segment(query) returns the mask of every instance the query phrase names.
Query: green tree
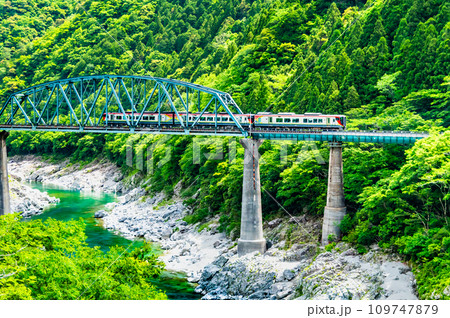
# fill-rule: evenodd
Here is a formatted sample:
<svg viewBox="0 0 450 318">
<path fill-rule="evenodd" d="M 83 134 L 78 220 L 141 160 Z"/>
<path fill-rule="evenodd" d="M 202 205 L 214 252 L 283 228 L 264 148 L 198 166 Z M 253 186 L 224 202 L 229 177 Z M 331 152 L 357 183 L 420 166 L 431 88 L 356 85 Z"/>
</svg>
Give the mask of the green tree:
<svg viewBox="0 0 450 318">
<path fill-rule="evenodd" d="M 361 105 L 361 103 L 358 92 L 354 86 L 351 86 L 348 91 L 347 96 L 347 97 L 344 102 L 346 109 L 350 109 L 360 107 Z"/>
<path fill-rule="evenodd" d="M 393 74 L 384 74 L 378 82 L 377 81 L 376 87 L 380 92 L 380 93 L 385 95 L 391 99 L 392 100 L 394 100 L 397 89 L 395 82 L 397 78 L 401 73 L 402 72 L 397 72 Z"/>
<path fill-rule="evenodd" d="M 18 215 L 5 215 L 0 217 L 0 285 L 0 299 L 16 300 L 21 299 L 166 299 L 166 295 L 157 289 L 151 284 L 151 280 L 158 276 L 163 268 L 163 264 L 157 260 L 157 256 L 150 246 L 146 245 L 140 248 L 128 249 L 114 247 L 107 253 L 102 252 L 98 247 L 92 248 L 87 246 L 84 231 L 84 223 L 80 221 L 61 222 L 50 219 L 44 222 L 37 220 L 25 222 L 21 222 Z"/>
</svg>

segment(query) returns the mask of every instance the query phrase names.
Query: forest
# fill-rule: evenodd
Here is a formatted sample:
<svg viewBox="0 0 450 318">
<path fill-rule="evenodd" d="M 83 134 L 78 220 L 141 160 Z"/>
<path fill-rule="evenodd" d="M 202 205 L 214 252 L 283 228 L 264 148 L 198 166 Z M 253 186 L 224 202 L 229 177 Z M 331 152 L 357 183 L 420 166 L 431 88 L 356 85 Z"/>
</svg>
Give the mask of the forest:
<svg viewBox="0 0 450 318">
<path fill-rule="evenodd" d="M 450 131 L 450 2 L 443 0 L 347 0 L 334 2 L 326 0 L 144 0 L 138 3 L 132 0 L 100 1 L 1 0 L 0 8 L 0 104 L 4 102 L 10 93 L 29 86 L 57 79 L 96 74 L 147 75 L 184 80 L 229 92 L 244 112 L 273 111 L 339 113 L 348 116 L 348 129 L 377 130 L 429 131 L 431 137 L 417 142 L 415 146 L 347 143 L 344 148 L 344 184 L 348 214 L 341 225 L 345 241 L 355 245 L 360 253 L 366 253 L 374 243 L 390 253 L 398 253 L 413 266 L 417 281 L 419 297 L 423 299 L 450 299 L 447 289 L 450 283 Z M 129 177 L 146 183 L 149 194 L 162 191 L 171 195 L 176 184 L 182 181 L 184 202 L 195 210 L 185 221 L 192 223 L 205 222 L 211 218 L 220 215 L 220 230 L 235 238 L 239 236 L 243 149 L 238 146 L 236 159 L 230 162 L 227 154 L 221 161 L 202 157 L 200 164 L 192 164 L 193 137 L 168 137 L 154 135 L 37 133 L 13 132 L 8 139 L 8 154 L 38 154 L 57 159 L 70 157 L 74 162 L 88 162 L 100 158 L 106 158 L 118 164 Z M 313 148 L 327 161 L 329 148 L 324 143 L 273 143 L 266 141 L 262 146 L 261 180 L 263 189 L 263 218 L 269 220 L 284 215 L 283 208 L 297 216 L 305 213 L 320 219 L 325 205 L 328 167 L 313 154 L 301 150 Z M 154 168 L 151 174 L 126 165 L 126 139 L 133 141 L 135 153 L 152 148 Z M 223 145 L 225 155 L 232 139 L 225 138 L 203 146 L 202 152 L 212 152 L 217 145 Z M 168 147 L 173 159 L 158 166 Z M 288 161 L 280 162 L 280 152 L 287 146 Z M 36 231 L 51 226 L 62 227 L 56 224 L 36 224 Z"/>
</svg>

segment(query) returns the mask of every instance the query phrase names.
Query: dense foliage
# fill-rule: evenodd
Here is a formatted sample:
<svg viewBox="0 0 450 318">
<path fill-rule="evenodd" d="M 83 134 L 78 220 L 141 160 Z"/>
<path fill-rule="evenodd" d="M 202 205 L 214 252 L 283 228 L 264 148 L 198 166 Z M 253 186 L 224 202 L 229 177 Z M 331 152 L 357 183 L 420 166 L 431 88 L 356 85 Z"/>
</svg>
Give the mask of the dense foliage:
<svg viewBox="0 0 450 318">
<path fill-rule="evenodd" d="M 17 215 L 0 216 L 0 299 L 18 300 L 23 299 L 153 299 L 166 299 L 166 295 L 154 287 L 150 282 L 161 273 L 163 266 L 158 260 L 151 247 L 146 244 L 142 247 L 128 250 L 116 247 L 105 253 L 98 248 L 89 248 L 85 242 L 84 225 L 83 221 L 74 221 L 64 222 L 51 219 L 44 222 L 37 220 L 22 223 Z"/>
<path fill-rule="evenodd" d="M 450 124 L 450 3 L 444 0 L 351 0 L 334 2 L 327 0 L 157 0 L 104 2 L 88 0 L 79 5 L 69 1 L 55 1 L 49 8 L 44 0 L 26 2 L 34 6 L 36 14 L 24 14 L 22 0 L 1 2 L 0 16 L 15 27 L 0 37 L 0 98 L 4 100 L 11 91 L 55 79 L 88 74 L 145 74 L 182 79 L 230 92 L 245 112 L 268 111 L 346 113 L 350 129 L 418 130 L 444 131 Z M 420 142 L 406 152 L 407 147 L 399 145 L 348 144 L 344 149 L 345 191 L 349 214 L 342 225 L 347 240 L 358 245 L 362 252 L 374 243 L 394 249 L 415 263 L 421 298 L 441 297 L 448 283 L 448 210 L 448 133 L 436 135 Z M 104 156 L 124 167 L 131 174 L 145 180 L 149 191 L 164 191 L 171 193 L 175 184 L 182 180 L 186 202 L 195 208 L 189 222 L 203 221 L 210 217 L 219 216 L 222 230 L 236 237 L 239 226 L 243 148 L 228 137 L 199 145 L 202 152 L 198 163 L 193 164 L 194 144 L 200 140 L 189 137 L 106 135 L 74 135 L 59 133 L 12 133 L 8 141 L 10 154 L 34 153 L 67 156 L 84 161 Z M 282 207 L 295 215 L 306 213 L 320 217 L 325 206 L 328 149 L 320 143 L 266 143 L 260 149 L 264 160 L 261 166 L 264 218 L 284 213 Z M 148 148 L 152 159 L 144 172 L 139 164 L 126 167 L 126 140 L 133 140 L 135 157 L 143 156 Z M 224 150 L 223 159 L 203 156 L 218 147 Z M 280 161 L 280 156 L 285 153 L 288 161 Z"/>
</svg>

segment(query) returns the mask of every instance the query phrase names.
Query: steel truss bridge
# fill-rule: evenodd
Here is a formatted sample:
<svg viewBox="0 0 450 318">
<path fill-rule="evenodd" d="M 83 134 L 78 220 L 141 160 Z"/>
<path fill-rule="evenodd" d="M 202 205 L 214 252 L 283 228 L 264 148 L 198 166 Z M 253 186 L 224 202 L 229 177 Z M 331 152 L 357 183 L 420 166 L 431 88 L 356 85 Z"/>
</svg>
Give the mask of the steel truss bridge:
<svg viewBox="0 0 450 318">
<path fill-rule="evenodd" d="M 264 131 L 244 129 L 235 116 L 243 113 L 230 94 L 203 86 L 177 80 L 144 76 L 99 75 L 100 76 L 85 76 L 53 81 L 33 86 L 14 93 L 9 97 L 0 110 L 0 130 L 84 132 L 88 133 L 130 133 L 153 134 L 194 135 L 206 135 L 251 137 L 255 139 L 302 140 L 356 142 L 393 143 L 407 144 L 426 137 L 427 133 L 395 132 L 346 131 L 323 131 L 309 130 L 287 131 Z M 111 112 L 123 114 L 127 124 L 123 127 L 113 127 L 104 116 Z M 158 124 L 148 128 L 140 125 L 144 112 L 158 113 Z M 206 128 L 199 124 L 199 120 L 206 113 L 214 114 L 216 119 L 214 127 Z M 172 112 L 178 121 L 177 125 L 161 125 L 161 114 L 165 112 Z M 227 127 L 217 125 L 217 114 L 227 112 L 233 123 Z M 179 113 L 188 113 L 188 116 L 183 116 Z M 131 117 L 125 114 L 131 112 Z"/>
</svg>

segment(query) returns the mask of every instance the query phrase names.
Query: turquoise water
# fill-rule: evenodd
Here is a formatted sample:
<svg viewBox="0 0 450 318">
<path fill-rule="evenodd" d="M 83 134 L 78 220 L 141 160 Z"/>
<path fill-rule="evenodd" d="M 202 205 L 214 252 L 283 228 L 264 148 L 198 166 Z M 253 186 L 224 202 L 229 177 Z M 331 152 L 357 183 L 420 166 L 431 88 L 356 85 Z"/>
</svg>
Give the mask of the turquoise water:
<svg viewBox="0 0 450 318">
<path fill-rule="evenodd" d="M 103 228 L 99 220 L 94 218 L 94 213 L 99 210 L 103 209 L 106 204 L 116 200 L 116 195 L 100 193 L 83 192 L 64 189 L 54 186 L 37 183 L 30 183 L 31 187 L 48 193 L 49 195 L 60 199 L 60 203 L 46 208 L 42 214 L 33 217 L 30 219 L 42 219 L 53 218 L 59 220 L 65 221 L 82 218 L 86 225 L 87 242 L 91 247 L 98 246 L 104 251 L 108 251 L 111 246 L 117 245 L 127 247 L 132 244 L 135 247 L 141 245 L 142 241 L 132 241 L 125 238 Z M 166 293 L 170 299 L 199 299 L 201 296 L 195 293 L 193 285 L 187 282 L 186 277 L 180 273 L 166 271 L 158 278 L 152 282 Z"/>
</svg>

